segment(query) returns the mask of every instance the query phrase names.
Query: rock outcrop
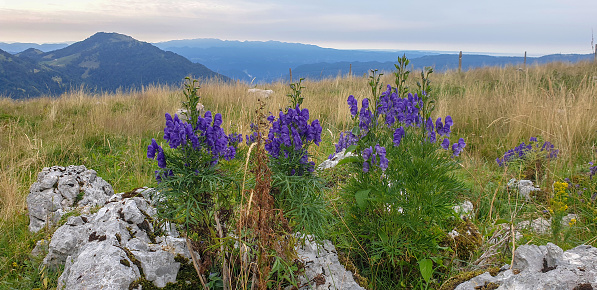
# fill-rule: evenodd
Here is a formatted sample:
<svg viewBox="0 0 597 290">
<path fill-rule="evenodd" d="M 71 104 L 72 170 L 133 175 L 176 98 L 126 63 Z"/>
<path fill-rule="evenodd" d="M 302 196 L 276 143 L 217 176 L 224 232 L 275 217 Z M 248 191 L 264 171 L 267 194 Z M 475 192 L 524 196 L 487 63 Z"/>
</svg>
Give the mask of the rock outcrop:
<svg viewBox="0 0 597 290">
<path fill-rule="evenodd" d="M 534 186 L 532 181 L 530 180 L 517 180 L 513 178 L 508 181 L 507 187 L 513 189 L 517 189 L 521 197 L 524 197 L 526 201 L 530 201 L 532 199 L 530 194 L 534 191 L 540 191 L 541 189 L 537 187 Z"/>
<path fill-rule="evenodd" d="M 88 169 L 84 166 L 71 166 L 65 167 L 56 166 L 44 168 L 38 175 L 37 181 L 30 188 L 30 193 L 27 197 L 27 202 L 30 220 L 29 229 L 32 232 L 36 232 L 46 226 L 50 226 L 55 225 L 66 212 L 71 211 L 76 207 L 89 211 L 93 206 L 102 206 L 114 193 L 112 186 L 100 177 L 98 177 L 96 171 Z"/>
<path fill-rule="evenodd" d="M 65 269 L 58 281 L 58 289 L 126 289 L 134 281 L 142 276 L 157 287 L 165 287 L 168 282 L 175 282 L 180 265 L 174 258 L 178 255 L 189 259 L 190 255 L 185 242 L 172 227 L 157 228 L 154 219 L 156 211 L 140 193 L 150 189 L 141 189 L 135 194 L 114 194 L 104 206 L 95 213 L 69 217 L 66 223 L 57 229 L 53 235 L 43 262 L 47 265 L 65 264 Z M 125 197 L 125 195 L 137 195 L 133 197 Z"/>
<path fill-rule="evenodd" d="M 65 223 L 54 232 L 50 241 L 40 240 L 32 253 L 37 256 L 45 255 L 43 262 L 50 267 L 64 264 L 64 270 L 58 280 L 57 289 L 130 289 L 141 277 L 160 288 L 165 287 L 169 282 L 176 283 L 181 262 L 186 263 L 192 259 L 184 238 L 180 238 L 174 225 L 160 224 L 154 219 L 157 212 L 151 203 L 159 200 L 159 194 L 148 188 L 141 188 L 131 192 L 114 194 L 111 186 L 97 175 L 95 171 L 80 166 L 56 167 L 46 168 L 38 174 L 38 179 L 31 187 L 31 193 L 27 199 L 31 217 L 30 230 L 35 232 L 47 225 L 55 225 L 64 215 Z M 305 277 L 299 278 L 302 285 L 313 285 L 312 289 L 362 289 L 354 280 L 351 273 L 345 270 L 339 262 L 335 249 L 329 241 L 325 241 L 322 247 L 308 240 L 304 246 L 297 247 L 298 254 L 305 262 Z"/>
<path fill-rule="evenodd" d="M 523 290 L 532 289 L 592 289 L 597 286 L 597 248 L 585 244 L 564 252 L 561 248 L 549 242 L 546 246 L 524 245 L 517 248 L 515 252 L 512 267 L 499 273 L 494 277 L 487 272 L 473 278 L 457 286 L 455 290 L 465 290 L 484 289 L 490 285 L 499 289 Z"/>
<path fill-rule="evenodd" d="M 307 289 L 314 289 L 318 290 L 329 289 L 349 290 L 356 289 L 365 289 L 356 283 L 351 272 L 347 271 L 339 261 L 335 248 L 330 241 L 326 240 L 320 245 L 307 239 L 304 245 L 297 247 L 297 254 L 305 263 L 305 275 L 299 278 L 301 285 L 308 285 Z"/>
<path fill-rule="evenodd" d="M 345 154 L 346 149 L 343 149 L 339 152 L 334 154 L 331 158 L 324 161 L 320 164 L 319 164 L 317 168 L 318 170 L 322 170 L 335 167 L 342 159 L 353 156 L 357 156 L 350 152 Z"/>
</svg>

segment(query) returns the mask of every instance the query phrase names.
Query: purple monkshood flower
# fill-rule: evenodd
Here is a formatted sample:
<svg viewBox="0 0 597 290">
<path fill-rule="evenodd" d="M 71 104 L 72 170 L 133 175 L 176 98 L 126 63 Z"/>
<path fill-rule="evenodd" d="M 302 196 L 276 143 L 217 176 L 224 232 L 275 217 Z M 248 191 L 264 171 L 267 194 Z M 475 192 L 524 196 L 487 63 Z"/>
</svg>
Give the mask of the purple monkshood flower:
<svg viewBox="0 0 597 290">
<path fill-rule="evenodd" d="M 368 172 L 371 166 L 379 166 L 384 172 L 388 167 L 389 161 L 386 156 L 386 149 L 378 144 L 375 147 L 375 153 L 373 147 L 365 148 L 362 152 L 362 156 L 364 160 L 363 165 L 363 171 Z"/>
<path fill-rule="evenodd" d="M 386 156 L 386 149 L 378 144 L 377 144 L 375 148 L 376 148 L 376 153 L 379 159 L 379 167 L 384 171 L 388 168 L 389 162 L 389 161 Z"/>
<path fill-rule="evenodd" d="M 450 124 L 452 124 L 451 117 L 447 115 L 445 119 L 446 123 L 445 126 L 442 122 L 440 117 L 436 121 L 436 129 L 437 133 L 441 136 L 449 136 L 449 135 L 451 131 L 451 126 L 453 125 L 448 125 L 448 120 L 450 120 Z"/>
<path fill-rule="evenodd" d="M 397 128 L 394 133 L 393 136 L 393 141 L 395 147 L 399 146 L 402 139 L 405 135 L 406 133 L 404 127 L 400 126 L 402 127 Z"/>
<path fill-rule="evenodd" d="M 453 156 L 459 156 L 459 155 L 466 145 L 466 144 L 463 138 L 460 138 L 458 142 L 453 144 L 452 147 L 453 152 Z"/>
<path fill-rule="evenodd" d="M 369 166 L 368 162 L 364 161 L 366 162 L 363 162 L 363 172 L 367 173 L 369 170 Z"/>
<path fill-rule="evenodd" d="M 369 100 L 368 98 L 364 98 L 362 101 L 362 109 L 368 109 L 369 105 Z"/>
<path fill-rule="evenodd" d="M 373 120 L 373 115 L 371 111 L 369 109 L 369 101 L 366 97 L 362 102 L 362 107 L 359 116 L 359 126 L 362 131 L 367 131 L 370 127 Z"/>
<path fill-rule="evenodd" d="M 231 146 L 235 146 L 235 147 L 240 143 L 242 143 L 243 139 L 243 138 L 242 134 L 232 133 L 228 135 L 228 145 Z"/>
<path fill-rule="evenodd" d="M 347 102 L 350 108 L 350 110 L 352 117 L 355 117 L 357 115 L 358 111 L 358 104 L 356 99 L 355 99 L 353 95 L 350 95 L 348 98 Z"/>
<path fill-rule="evenodd" d="M 166 160 L 164 152 L 162 148 L 159 148 L 158 151 L 156 158 L 158 162 L 158 167 L 162 168 L 166 168 Z"/>
<path fill-rule="evenodd" d="M 148 146 L 147 153 L 147 157 L 150 159 L 155 159 L 156 153 L 161 147 L 159 146 L 154 138 L 152 138 L 152 143 Z"/>
<path fill-rule="evenodd" d="M 189 132 L 194 136 L 191 124 L 189 124 L 180 120 L 176 113 L 173 119 L 170 114 L 166 113 L 165 115 L 166 121 L 166 126 L 164 129 L 164 138 L 169 144 L 170 148 L 176 149 L 181 145 L 186 145 L 187 139 Z"/>
<path fill-rule="evenodd" d="M 430 143 L 435 143 L 436 139 L 436 134 L 434 130 L 434 128 L 435 128 L 432 120 L 431 117 L 429 117 L 426 122 L 426 127 L 428 135 L 428 139 Z"/>
<path fill-rule="evenodd" d="M 450 142 L 448 138 L 444 138 L 443 142 L 441 143 L 441 147 L 446 150 L 449 150 L 450 146 Z"/>
<path fill-rule="evenodd" d="M 453 126 L 453 122 L 451 116 L 447 115 L 449 116 L 446 116 L 445 121 L 445 125 L 449 127 Z"/>
<path fill-rule="evenodd" d="M 363 157 L 365 161 L 369 160 L 372 154 L 373 154 L 373 150 L 372 147 L 368 147 L 370 148 L 365 148 L 362 153 L 362 157 Z"/>
<path fill-rule="evenodd" d="M 314 168 L 314 162 L 308 162 L 307 146 L 311 141 L 317 145 L 321 142 L 321 137 L 322 127 L 317 119 L 308 124 L 309 114 L 309 109 L 301 109 L 297 104 L 296 108 L 288 108 L 286 112 L 279 111 L 277 120 L 272 114 L 268 119 L 271 125 L 265 145 L 265 149 L 271 157 L 275 159 L 280 158 L 293 158 L 297 156 L 296 154 L 302 154 L 299 163 L 303 165 L 295 172 L 300 175 L 307 171 L 313 172 Z M 248 141 L 251 139 L 248 135 Z M 288 174 L 292 173 L 289 170 Z"/>
<path fill-rule="evenodd" d="M 152 143 L 148 146 L 147 157 L 151 159 L 157 159 L 158 163 L 159 168 L 166 168 L 166 160 L 164 152 L 162 148 L 158 145 L 156 141 L 152 137 Z"/>
<path fill-rule="evenodd" d="M 559 150 L 555 149 L 554 145 L 547 141 L 539 148 L 539 143 L 534 148 L 532 144 L 526 144 L 523 142 L 518 145 L 514 148 L 507 151 L 502 155 L 502 158 L 497 158 L 496 161 L 499 166 L 503 166 L 507 165 L 507 163 L 517 159 L 523 159 L 531 152 L 538 152 L 546 151 L 547 153 L 545 157 L 551 159 L 557 158 Z M 531 137 L 529 142 L 538 142 L 538 137 Z"/>
<path fill-rule="evenodd" d="M 356 136 L 351 132 L 353 131 L 345 131 L 340 134 L 339 140 L 337 144 L 335 144 L 335 149 L 336 147 L 335 153 L 331 154 L 329 158 L 327 159 L 331 159 L 336 155 L 334 154 L 340 152 L 344 149 L 348 148 L 349 146 L 357 144 L 358 140 L 357 136 Z"/>
</svg>

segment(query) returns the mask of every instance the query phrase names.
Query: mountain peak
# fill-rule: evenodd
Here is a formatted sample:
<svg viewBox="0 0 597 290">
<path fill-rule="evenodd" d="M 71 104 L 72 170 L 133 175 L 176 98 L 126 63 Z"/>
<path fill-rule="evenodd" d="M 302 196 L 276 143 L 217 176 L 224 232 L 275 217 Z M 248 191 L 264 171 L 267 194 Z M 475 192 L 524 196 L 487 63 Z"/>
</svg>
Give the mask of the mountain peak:
<svg viewBox="0 0 597 290">
<path fill-rule="evenodd" d="M 113 32 L 110 33 L 106 32 L 98 32 L 93 35 L 84 41 L 104 42 L 108 41 L 113 42 L 137 42 L 139 41 L 135 39 L 130 36 Z"/>
<path fill-rule="evenodd" d="M 17 97 L 37 96 L 41 94 L 64 92 L 69 87 L 84 86 L 93 90 L 110 91 L 139 87 L 154 84 L 178 85 L 188 76 L 207 79 L 215 77 L 225 80 L 229 79 L 212 71 L 203 65 L 194 63 L 183 57 L 172 52 L 163 51 L 149 43 L 140 41 L 126 35 L 114 33 L 99 32 L 86 39 L 61 49 L 45 53 L 32 49 L 27 50 L 15 57 L 19 62 L 20 68 L 15 67 L 5 71 L 11 72 L 18 77 L 3 83 L 2 65 L 0 68 L 0 95 L 9 95 Z M 10 54 L 3 55 L 0 51 L 0 62 L 4 59 L 13 58 Z M 54 78 L 61 80 L 52 88 L 46 89 L 48 83 L 55 84 Z"/>
</svg>

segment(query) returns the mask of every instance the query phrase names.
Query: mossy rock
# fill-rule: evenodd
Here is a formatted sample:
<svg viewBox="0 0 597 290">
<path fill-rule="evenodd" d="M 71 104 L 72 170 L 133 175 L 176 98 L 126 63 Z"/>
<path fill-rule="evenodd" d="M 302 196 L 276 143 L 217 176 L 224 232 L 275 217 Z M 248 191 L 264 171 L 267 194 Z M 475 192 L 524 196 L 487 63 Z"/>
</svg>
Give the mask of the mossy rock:
<svg viewBox="0 0 597 290">
<path fill-rule="evenodd" d="M 453 230 L 450 234 L 446 236 L 445 241 L 454 251 L 461 260 L 466 260 L 470 259 L 482 244 L 483 238 L 476 225 L 469 220 L 461 220 L 459 219 L 456 223 Z"/>
</svg>

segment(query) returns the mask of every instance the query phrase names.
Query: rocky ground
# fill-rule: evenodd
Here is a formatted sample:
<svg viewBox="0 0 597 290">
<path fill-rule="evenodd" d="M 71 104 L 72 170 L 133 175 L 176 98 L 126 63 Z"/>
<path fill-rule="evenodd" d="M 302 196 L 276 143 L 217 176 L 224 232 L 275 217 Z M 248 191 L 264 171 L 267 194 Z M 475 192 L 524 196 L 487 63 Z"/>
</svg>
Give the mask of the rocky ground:
<svg viewBox="0 0 597 290">
<path fill-rule="evenodd" d="M 28 202 L 30 221 L 30 231 L 34 232 L 64 222 L 54 233 L 50 241 L 39 240 L 33 252 L 34 255 L 45 255 L 44 264 L 51 266 L 64 265 L 64 270 L 58 281 L 58 289 L 139 289 L 138 285 L 141 277 L 160 289 L 170 283 L 180 282 L 179 270 L 192 259 L 185 239 L 179 236 L 174 225 L 158 225 L 155 219 L 156 211 L 149 198 L 152 189 L 141 188 L 131 192 L 114 194 L 112 187 L 93 171 L 82 166 L 54 167 L 46 168 L 38 174 L 38 179 L 31 187 Z M 363 289 L 354 280 L 351 272 L 347 271 L 339 262 L 334 246 L 327 240 L 320 245 L 307 239 L 306 244 L 297 246 L 297 252 L 305 264 L 305 274 L 300 279 L 301 284 L 310 289 Z M 186 284 L 192 281 L 181 281 Z"/>
</svg>

